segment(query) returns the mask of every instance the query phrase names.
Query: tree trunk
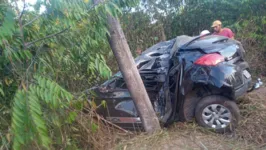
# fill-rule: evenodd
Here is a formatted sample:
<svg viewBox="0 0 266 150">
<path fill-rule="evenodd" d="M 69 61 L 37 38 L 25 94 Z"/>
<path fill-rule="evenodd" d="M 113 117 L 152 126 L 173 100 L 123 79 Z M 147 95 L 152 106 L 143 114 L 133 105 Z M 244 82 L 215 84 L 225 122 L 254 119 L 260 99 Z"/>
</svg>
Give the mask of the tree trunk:
<svg viewBox="0 0 266 150">
<path fill-rule="evenodd" d="M 161 32 L 161 41 L 166 41 L 166 37 L 164 28 L 163 24 L 160 24 Z"/>
<path fill-rule="evenodd" d="M 109 15 L 107 16 L 108 20 L 110 36 L 108 36 L 109 43 L 118 63 L 119 68 L 121 72 L 126 83 L 128 89 L 135 104 L 143 125 L 146 132 L 151 133 L 160 129 L 160 125 L 157 117 L 153 109 L 153 107 L 150 100 L 143 83 L 137 68 L 124 34 L 118 19 L 115 18 Z M 101 0 L 94 0 L 95 5 L 103 1 Z"/>
</svg>

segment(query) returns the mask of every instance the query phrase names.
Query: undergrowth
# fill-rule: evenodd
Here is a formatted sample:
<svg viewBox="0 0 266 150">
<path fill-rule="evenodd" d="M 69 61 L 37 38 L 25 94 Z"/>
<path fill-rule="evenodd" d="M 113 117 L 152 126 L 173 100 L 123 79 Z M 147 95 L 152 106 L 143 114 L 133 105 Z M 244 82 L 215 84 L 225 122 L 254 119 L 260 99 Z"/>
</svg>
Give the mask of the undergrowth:
<svg viewBox="0 0 266 150">
<path fill-rule="evenodd" d="M 266 88 L 262 86 L 262 88 L 254 91 L 239 99 L 238 101 L 241 113 L 241 119 L 235 132 L 228 134 L 217 134 L 211 131 L 204 128 L 200 127 L 195 123 L 182 123 L 180 122 L 176 123 L 169 128 L 150 136 L 143 133 L 134 137 L 134 138 L 129 140 L 125 140 L 119 143 L 114 149 L 121 150 L 132 150 L 137 149 L 141 150 L 156 149 L 201 149 L 236 150 L 251 150 L 266 149 L 266 99 L 265 101 L 266 93 Z"/>
</svg>

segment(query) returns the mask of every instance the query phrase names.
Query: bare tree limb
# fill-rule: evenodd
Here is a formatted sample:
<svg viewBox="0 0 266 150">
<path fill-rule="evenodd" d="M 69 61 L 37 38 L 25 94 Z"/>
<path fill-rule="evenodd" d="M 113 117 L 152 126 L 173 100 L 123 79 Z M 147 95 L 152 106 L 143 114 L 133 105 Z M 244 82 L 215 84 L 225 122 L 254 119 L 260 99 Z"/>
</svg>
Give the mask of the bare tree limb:
<svg viewBox="0 0 266 150">
<path fill-rule="evenodd" d="M 42 42 L 41 46 L 37 49 L 36 54 L 33 58 L 30 64 L 26 70 L 26 78 L 28 78 L 28 75 L 30 67 L 31 67 L 36 59 L 39 55 L 39 53 L 41 49 L 43 46 L 44 42 Z"/>
<path fill-rule="evenodd" d="M 124 132 L 129 134 L 133 134 L 133 133 L 129 131 L 124 129 L 121 127 L 120 127 L 117 125 L 109 121 L 102 117 L 98 114 L 94 111 L 96 110 L 92 110 L 87 108 L 82 108 L 85 110 L 91 113 L 96 117 L 97 117 L 97 119 L 102 121 L 120 130 Z"/>
<path fill-rule="evenodd" d="M 112 126 L 124 132 L 129 134 L 133 134 L 133 133 L 129 131 L 124 129 L 121 127 L 120 127 L 117 125 L 107 120 L 100 116 L 101 115 L 96 114 L 97 118 Z"/>
<path fill-rule="evenodd" d="M 25 0 L 23 0 L 24 3 L 22 11 L 19 17 L 20 21 L 25 11 L 26 5 L 26 4 Z"/>
<path fill-rule="evenodd" d="M 23 0 L 24 4 L 22 12 L 21 12 L 19 17 L 18 20 L 19 24 L 20 34 L 22 40 L 23 46 L 24 51 L 25 49 L 25 45 L 24 34 L 23 29 L 22 25 L 23 27 L 22 22 L 22 17 L 24 13 L 26 5 L 25 0 Z M 18 14 L 19 12 L 19 10 L 17 2 L 16 3 L 16 7 Z"/>
<path fill-rule="evenodd" d="M 28 25 L 29 25 L 35 21 L 35 20 L 39 19 L 42 15 L 39 15 L 37 16 L 33 19 L 27 23 L 26 23 L 22 26 L 23 28 Z"/>
<path fill-rule="evenodd" d="M 24 34 L 22 25 L 22 21 L 20 18 L 19 21 L 20 35 L 22 40 L 23 46 L 24 51 L 26 47 L 25 39 L 24 38 Z"/>
<path fill-rule="evenodd" d="M 26 48 L 28 48 L 35 43 L 36 43 L 43 40 L 56 36 L 63 33 L 69 29 L 70 28 L 67 28 L 59 32 L 52 34 L 49 35 L 43 38 L 38 39 L 34 41 L 26 43 Z"/>
</svg>

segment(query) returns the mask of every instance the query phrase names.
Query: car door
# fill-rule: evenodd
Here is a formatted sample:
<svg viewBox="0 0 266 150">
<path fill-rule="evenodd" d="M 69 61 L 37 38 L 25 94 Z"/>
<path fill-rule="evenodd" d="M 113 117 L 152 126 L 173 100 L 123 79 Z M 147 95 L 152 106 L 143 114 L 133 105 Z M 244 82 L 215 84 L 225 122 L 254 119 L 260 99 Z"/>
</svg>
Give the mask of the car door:
<svg viewBox="0 0 266 150">
<path fill-rule="evenodd" d="M 106 89 L 107 89 L 101 98 L 106 102 L 106 108 L 104 108 L 105 113 L 105 117 L 107 120 L 112 122 L 116 124 L 127 124 L 131 125 L 135 123 L 141 123 L 134 103 L 126 86 L 126 84 L 123 79 L 124 78 L 116 78 L 107 85 L 106 84 Z"/>
</svg>

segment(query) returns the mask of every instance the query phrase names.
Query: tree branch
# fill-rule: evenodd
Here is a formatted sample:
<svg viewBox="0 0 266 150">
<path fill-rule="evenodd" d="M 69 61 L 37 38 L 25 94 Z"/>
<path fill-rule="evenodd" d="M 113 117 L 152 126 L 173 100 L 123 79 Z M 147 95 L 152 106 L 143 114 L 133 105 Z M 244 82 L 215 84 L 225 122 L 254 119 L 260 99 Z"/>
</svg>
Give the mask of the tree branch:
<svg viewBox="0 0 266 150">
<path fill-rule="evenodd" d="M 26 48 L 28 48 L 35 43 L 36 43 L 43 40 L 56 36 L 68 30 L 70 28 L 67 28 L 59 32 L 52 34 L 49 35 L 43 38 L 35 40 L 35 41 L 30 42 L 26 43 Z"/>
<path fill-rule="evenodd" d="M 23 29 L 22 25 L 23 27 L 22 21 L 22 17 L 24 13 L 26 5 L 25 0 L 24 1 L 23 0 L 24 4 L 22 12 L 21 12 L 19 17 L 18 18 L 20 32 L 21 40 L 22 38 L 23 49 L 25 49 L 25 45 L 24 34 Z M 16 4 L 16 8 L 18 13 L 19 13 L 19 10 L 17 2 L 14 4 Z"/>
<path fill-rule="evenodd" d="M 22 11 L 19 17 L 19 19 L 21 19 L 25 11 L 26 5 L 26 4 L 25 0 L 23 0 L 24 3 Z"/>
<path fill-rule="evenodd" d="M 20 34 L 22 41 L 23 45 L 23 49 L 25 49 L 26 45 L 24 38 L 24 34 L 22 25 L 22 21 L 20 18 L 19 21 Z"/>
<path fill-rule="evenodd" d="M 36 20 L 40 18 L 42 15 L 39 15 L 37 16 L 33 19 L 27 23 L 26 23 L 22 26 L 23 28 L 28 25 L 32 23 Z"/>
</svg>

